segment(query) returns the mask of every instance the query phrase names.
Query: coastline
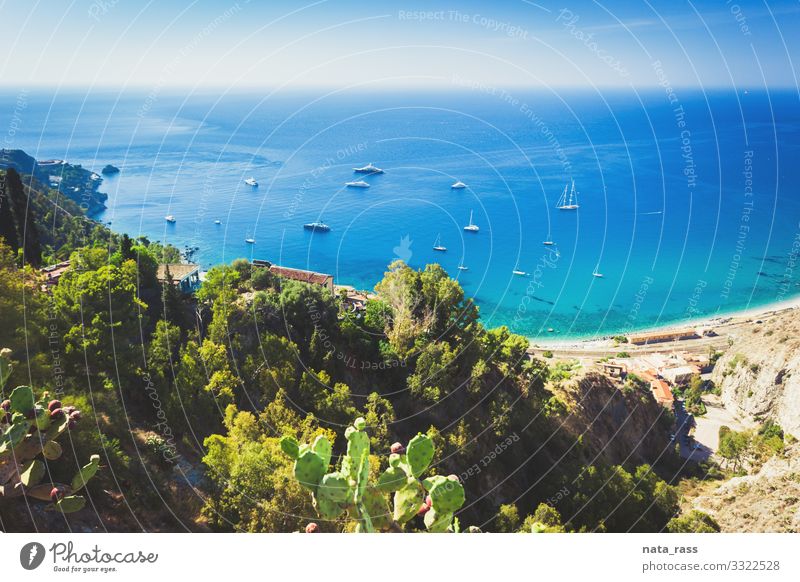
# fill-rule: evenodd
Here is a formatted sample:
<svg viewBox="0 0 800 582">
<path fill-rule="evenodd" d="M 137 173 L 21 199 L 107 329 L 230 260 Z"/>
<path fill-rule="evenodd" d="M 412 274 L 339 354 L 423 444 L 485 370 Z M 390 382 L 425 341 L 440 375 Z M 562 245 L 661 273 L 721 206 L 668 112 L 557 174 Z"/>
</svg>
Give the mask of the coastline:
<svg viewBox="0 0 800 582">
<path fill-rule="evenodd" d="M 754 319 L 760 319 L 773 316 L 782 312 L 800 307 L 800 294 L 792 298 L 761 305 L 717 313 L 713 315 L 705 315 L 683 321 L 645 327 L 618 334 L 612 334 L 595 337 L 577 338 L 528 338 L 530 348 L 557 349 L 561 350 L 568 349 L 580 350 L 612 347 L 629 346 L 630 344 L 615 344 L 613 339 L 614 335 L 629 335 L 661 332 L 689 328 L 710 328 L 726 332 L 741 325 L 752 323 Z M 642 347 L 653 347 L 659 345 L 674 345 L 674 342 L 665 342 L 661 344 L 651 344 Z"/>
</svg>

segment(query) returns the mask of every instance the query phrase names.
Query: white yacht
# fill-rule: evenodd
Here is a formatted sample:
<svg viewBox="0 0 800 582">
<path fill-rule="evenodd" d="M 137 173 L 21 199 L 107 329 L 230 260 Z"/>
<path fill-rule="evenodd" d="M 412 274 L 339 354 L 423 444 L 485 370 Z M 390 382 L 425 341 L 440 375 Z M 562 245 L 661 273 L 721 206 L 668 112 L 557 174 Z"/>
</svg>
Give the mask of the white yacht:
<svg viewBox="0 0 800 582">
<path fill-rule="evenodd" d="M 371 174 L 381 174 L 385 171 L 370 163 L 365 166 L 357 168 L 353 168 L 354 173 Z"/>
<path fill-rule="evenodd" d="M 571 189 L 568 184 L 565 187 L 557 203 L 557 208 L 561 210 L 576 210 L 579 208 L 577 196 L 575 189 L 574 179 L 571 184 Z"/>
<path fill-rule="evenodd" d="M 595 268 L 592 274 L 594 277 L 599 278 L 603 278 L 604 276 L 604 274 L 600 272 L 599 271 L 599 263 Z"/>
<path fill-rule="evenodd" d="M 258 187 L 258 183 L 255 179 L 254 177 L 250 177 L 244 180 L 245 184 L 252 187 Z"/>
<path fill-rule="evenodd" d="M 441 244 L 441 239 L 440 235 L 437 235 L 437 237 L 434 243 L 433 248 L 434 251 L 444 252 L 448 249 L 447 248 Z"/>
<path fill-rule="evenodd" d="M 451 185 L 452 190 L 453 189 L 463 189 L 467 187 L 467 185 L 461 181 L 457 181 Z"/>
<path fill-rule="evenodd" d="M 463 228 L 465 231 L 474 232 L 479 232 L 479 227 L 473 223 L 473 211 L 470 212 L 470 217 L 469 224 Z"/>
<path fill-rule="evenodd" d="M 346 181 L 345 186 L 351 188 L 369 188 L 370 184 L 368 182 L 361 180 L 357 180 L 359 181 L 353 181 L 347 182 Z"/>
<path fill-rule="evenodd" d="M 172 214 L 165 216 L 165 220 L 169 223 L 176 223 L 176 219 Z"/>
<path fill-rule="evenodd" d="M 520 276 L 526 276 L 527 274 L 527 273 L 517 268 L 516 268 L 511 272 L 515 275 Z"/>
<path fill-rule="evenodd" d="M 221 225 L 221 220 L 216 220 L 213 222 L 217 225 Z"/>
<path fill-rule="evenodd" d="M 319 221 L 315 221 L 317 222 L 307 223 L 302 226 L 307 230 L 324 232 L 330 231 L 330 227 L 326 223 Z"/>
<path fill-rule="evenodd" d="M 460 265 L 456 268 L 461 271 L 467 271 L 468 269 L 468 267 L 463 265 Z"/>
<path fill-rule="evenodd" d="M 247 238 L 246 237 L 245 242 L 249 244 L 253 244 L 255 243 L 255 239 L 253 238 Z"/>
</svg>

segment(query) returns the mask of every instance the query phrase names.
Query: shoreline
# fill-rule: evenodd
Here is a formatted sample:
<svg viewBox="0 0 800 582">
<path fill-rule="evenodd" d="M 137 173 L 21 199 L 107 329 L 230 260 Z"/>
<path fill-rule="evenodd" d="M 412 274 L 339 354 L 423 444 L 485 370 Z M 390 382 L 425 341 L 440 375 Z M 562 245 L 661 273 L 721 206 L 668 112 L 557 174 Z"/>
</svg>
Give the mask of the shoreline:
<svg viewBox="0 0 800 582">
<path fill-rule="evenodd" d="M 607 347 L 614 345 L 613 338 L 618 335 L 626 336 L 669 331 L 688 328 L 710 328 L 721 329 L 753 322 L 751 320 L 775 315 L 783 311 L 800 308 L 800 295 L 794 297 L 758 306 L 748 307 L 743 309 L 720 312 L 713 315 L 705 315 L 685 321 L 654 325 L 617 334 L 609 334 L 601 336 L 580 338 L 551 338 L 547 337 L 535 338 L 528 337 L 530 348 L 581 349 Z M 672 345 L 676 342 L 649 343 L 647 346 Z M 633 344 L 620 344 L 616 347 L 620 347 Z"/>
</svg>

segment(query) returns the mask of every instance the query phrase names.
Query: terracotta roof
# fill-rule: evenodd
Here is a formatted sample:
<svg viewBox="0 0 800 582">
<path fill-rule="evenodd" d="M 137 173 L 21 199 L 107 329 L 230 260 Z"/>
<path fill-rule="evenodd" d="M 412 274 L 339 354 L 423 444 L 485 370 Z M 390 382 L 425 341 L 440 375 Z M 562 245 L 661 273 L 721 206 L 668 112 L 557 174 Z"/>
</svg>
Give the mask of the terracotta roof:
<svg viewBox="0 0 800 582">
<path fill-rule="evenodd" d="M 668 384 L 663 380 L 655 379 L 651 381 L 651 389 L 655 398 L 659 403 L 666 404 L 671 404 L 673 401 L 673 396 Z"/>
<path fill-rule="evenodd" d="M 173 283 L 178 283 L 199 270 L 199 265 L 188 263 L 174 263 L 166 265 L 164 264 L 158 266 L 157 275 L 157 279 L 161 281 L 165 280 L 167 266 L 168 266 Z"/>
<path fill-rule="evenodd" d="M 298 269 L 283 267 L 273 265 L 268 269 L 275 275 L 288 279 L 311 284 L 326 285 L 330 279 L 332 281 L 332 275 Z"/>
</svg>

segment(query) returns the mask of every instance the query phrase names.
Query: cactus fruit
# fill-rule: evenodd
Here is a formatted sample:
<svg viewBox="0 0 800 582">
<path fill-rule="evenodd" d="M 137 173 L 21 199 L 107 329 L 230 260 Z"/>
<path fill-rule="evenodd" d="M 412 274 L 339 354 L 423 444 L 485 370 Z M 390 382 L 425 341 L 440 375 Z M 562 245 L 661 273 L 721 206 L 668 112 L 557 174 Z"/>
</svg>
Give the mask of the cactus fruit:
<svg viewBox="0 0 800 582">
<path fill-rule="evenodd" d="M 50 498 L 54 503 L 63 498 L 64 496 L 64 489 L 59 487 L 53 487 L 50 492 Z"/>
<path fill-rule="evenodd" d="M 390 450 L 391 454 L 397 454 L 399 455 L 404 453 L 405 451 L 405 447 L 401 444 L 402 443 L 396 442 L 391 445 Z"/>
<path fill-rule="evenodd" d="M 59 409 L 63 406 L 62 405 L 61 401 L 54 399 L 49 402 L 47 407 L 50 412 L 54 411 L 55 409 Z"/>
<path fill-rule="evenodd" d="M 413 476 L 419 478 L 429 466 L 434 456 L 434 446 L 432 441 L 428 436 L 418 433 L 409 443 L 407 449 L 406 456 Z"/>
<path fill-rule="evenodd" d="M 354 422 L 353 427 L 358 431 L 363 431 L 365 430 L 367 425 L 366 420 L 362 417 L 358 417 Z"/>
<path fill-rule="evenodd" d="M 318 524 L 314 522 L 311 522 L 306 525 L 305 529 L 305 533 L 318 533 L 320 530 Z"/>
</svg>

